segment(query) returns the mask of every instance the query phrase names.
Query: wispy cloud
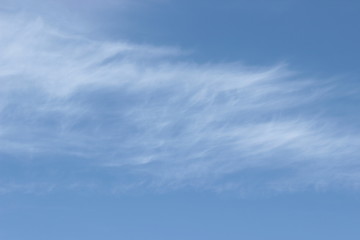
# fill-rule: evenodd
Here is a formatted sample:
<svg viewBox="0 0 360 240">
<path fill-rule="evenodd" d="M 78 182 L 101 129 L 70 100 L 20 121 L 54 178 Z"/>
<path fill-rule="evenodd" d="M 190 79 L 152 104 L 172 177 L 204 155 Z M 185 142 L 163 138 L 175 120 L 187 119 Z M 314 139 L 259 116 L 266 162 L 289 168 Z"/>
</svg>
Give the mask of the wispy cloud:
<svg viewBox="0 0 360 240">
<path fill-rule="evenodd" d="M 231 190 L 239 191 L 250 186 L 278 190 L 309 186 L 329 186 L 335 184 L 358 185 L 358 164 L 360 139 L 354 128 L 348 134 L 338 123 L 334 123 L 323 114 L 312 114 L 328 103 L 325 97 L 333 91 L 324 81 L 303 77 L 283 64 L 267 67 L 250 67 L 235 63 L 196 63 L 178 57 L 185 53 L 175 48 L 147 46 L 121 42 L 101 42 L 61 31 L 48 25 L 40 18 L 29 21 L 17 16 L 2 16 L 0 20 L 0 84 L 0 152 L 9 156 L 17 156 L 30 162 L 39 158 L 52 160 L 56 156 L 76 157 L 75 165 L 89 166 L 101 176 L 131 174 L 131 178 L 126 179 L 126 186 L 149 186 L 162 188 L 188 186 L 194 186 L 218 191 Z M 88 178 L 78 174 L 77 181 L 85 184 Z M 115 177 L 114 188 L 125 183 Z"/>
</svg>

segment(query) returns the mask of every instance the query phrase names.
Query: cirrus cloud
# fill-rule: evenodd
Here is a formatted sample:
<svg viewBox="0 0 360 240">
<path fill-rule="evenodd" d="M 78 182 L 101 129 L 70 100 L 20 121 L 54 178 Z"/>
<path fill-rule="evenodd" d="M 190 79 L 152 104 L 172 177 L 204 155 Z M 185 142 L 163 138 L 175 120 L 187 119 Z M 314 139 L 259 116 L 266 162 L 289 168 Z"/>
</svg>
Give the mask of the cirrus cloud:
<svg viewBox="0 0 360 240">
<path fill-rule="evenodd" d="M 195 63 L 180 56 L 188 54 L 177 48 L 148 46 L 122 42 L 100 42 L 62 31 L 48 25 L 40 18 L 29 21 L 17 16 L 2 16 L 0 20 L 0 70 L 0 152 L 6 156 L 17 156 L 31 164 L 38 159 L 45 165 L 57 156 L 75 159 L 67 171 L 77 170 L 79 165 L 99 173 L 95 179 L 114 175 L 113 188 L 148 187 L 163 189 L 192 186 L 219 191 L 230 190 L 239 191 L 250 187 L 280 190 L 307 187 L 340 185 L 357 186 L 359 179 L 357 170 L 358 164 L 360 139 L 355 129 L 346 129 L 327 118 L 325 113 L 314 116 L 313 112 L 330 103 L 326 100 L 332 89 L 326 82 L 301 76 L 283 64 L 267 67 L 250 67 L 235 63 Z M 74 177 L 67 174 L 69 188 L 88 184 L 88 180 L 97 182 L 93 178 L 79 174 Z M 123 181 L 115 176 L 125 173 L 132 176 Z M 51 189 L 65 183 L 52 180 Z"/>
</svg>

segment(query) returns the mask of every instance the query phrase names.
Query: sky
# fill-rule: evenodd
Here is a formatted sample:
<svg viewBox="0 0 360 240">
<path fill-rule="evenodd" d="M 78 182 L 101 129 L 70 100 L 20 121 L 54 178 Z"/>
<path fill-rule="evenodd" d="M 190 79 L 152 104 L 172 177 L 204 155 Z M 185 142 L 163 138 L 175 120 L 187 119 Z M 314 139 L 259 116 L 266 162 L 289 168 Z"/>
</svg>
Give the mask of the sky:
<svg viewBox="0 0 360 240">
<path fill-rule="evenodd" d="M 356 1 L 324 0 L 225 0 L 221 1 L 207 0 L 77 0 L 0 0 L 0 238 L 9 240 L 28 239 L 33 240 L 160 239 L 356 239 L 360 232 L 357 226 L 360 219 L 360 115 L 358 111 L 360 102 L 359 65 L 358 57 L 360 37 L 360 4 Z"/>
</svg>

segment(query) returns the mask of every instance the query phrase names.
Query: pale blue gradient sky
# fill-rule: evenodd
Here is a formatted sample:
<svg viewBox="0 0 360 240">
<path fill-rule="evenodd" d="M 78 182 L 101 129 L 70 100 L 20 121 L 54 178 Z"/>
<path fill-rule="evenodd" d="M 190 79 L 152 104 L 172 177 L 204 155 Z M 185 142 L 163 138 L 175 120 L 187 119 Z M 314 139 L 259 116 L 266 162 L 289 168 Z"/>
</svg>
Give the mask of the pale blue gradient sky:
<svg viewBox="0 0 360 240">
<path fill-rule="evenodd" d="M 296 0 L 254 1 L 196 1 L 148 0 L 132 2 L 126 0 L 88 1 L 3 1 L 0 13 L 0 237 L 6 239 L 204 239 L 357 239 L 358 205 L 360 177 L 359 76 L 359 17 L 360 4 L 355 1 L 300 1 Z"/>
</svg>

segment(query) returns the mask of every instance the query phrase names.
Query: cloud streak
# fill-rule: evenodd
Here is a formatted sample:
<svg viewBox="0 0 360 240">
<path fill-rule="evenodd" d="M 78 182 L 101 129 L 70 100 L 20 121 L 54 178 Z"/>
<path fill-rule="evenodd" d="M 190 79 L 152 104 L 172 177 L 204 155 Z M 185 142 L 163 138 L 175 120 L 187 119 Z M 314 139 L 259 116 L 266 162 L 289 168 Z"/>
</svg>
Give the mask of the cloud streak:
<svg viewBox="0 0 360 240">
<path fill-rule="evenodd" d="M 333 122 L 323 114 L 312 114 L 325 105 L 330 104 L 326 98 L 334 91 L 323 81 L 303 77 L 283 64 L 267 67 L 250 67 L 235 63 L 196 63 L 184 59 L 184 52 L 175 48 L 147 46 L 121 42 L 103 42 L 64 32 L 48 25 L 40 18 L 28 21 L 20 17 L 2 15 L 0 22 L 0 84 L 0 152 L 5 156 L 16 156 L 26 162 L 38 161 L 45 165 L 52 161 L 54 168 L 72 158 L 65 182 L 52 179 L 51 186 L 62 185 L 74 186 L 85 185 L 111 175 L 113 190 L 122 186 L 147 187 L 161 189 L 184 187 L 195 187 L 220 191 L 242 191 L 249 188 L 257 189 L 284 190 L 308 187 L 341 185 L 356 186 L 358 181 L 359 136 L 354 128 L 349 134 L 337 123 Z M 70 177 L 79 165 L 98 173 L 98 177 L 90 177 L 83 173 Z M 118 177 L 125 172 L 131 176 L 125 180 Z M 54 163 L 53 159 L 60 156 L 62 160 Z M 32 166 L 33 172 L 43 169 Z M 18 186 L 16 182 L 4 185 Z"/>
</svg>

